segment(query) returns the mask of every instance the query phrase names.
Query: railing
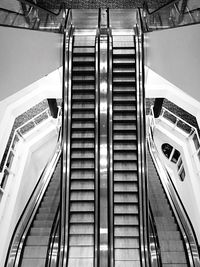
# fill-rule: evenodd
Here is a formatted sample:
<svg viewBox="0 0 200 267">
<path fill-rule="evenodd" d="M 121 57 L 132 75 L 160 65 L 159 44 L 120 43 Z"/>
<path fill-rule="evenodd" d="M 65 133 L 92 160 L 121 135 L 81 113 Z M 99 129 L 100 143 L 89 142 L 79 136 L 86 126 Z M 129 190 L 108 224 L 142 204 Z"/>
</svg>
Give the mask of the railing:
<svg viewBox="0 0 200 267">
<path fill-rule="evenodd" d="M 154 219 L 153 214 L 150 203 L 149 204 L 149 238 L 150 262 L 151 262 L 150 266 L 153 267 L 160 267 L 162 266 L 161 257 L 160 246 L 157 231 L 156 224 Z"/>
<path fill-rule="evenodd" d="M 25 140 L 25 136 L 27 133 L 38 125 L 45 120 L 50 117 L 50 113 L 48 108 L 47 108 L 39 114 L 32 118 L 28 121 L 16 129 L 15 130 L 9 147 L 3 168 L 0 174 L 0 201 L 2 197 L 3 196 L 8 179 L 9 175 L 15 175 L 12 171 L 12 165 L 15 155 L 16 151 L 16 147 L 19 141 Z"/>
<path fill-rule="evenodd" d="M 180 229 L 185 245 L 185 251 L 188 256 L 188 263 L 190 267 L 200 267 L 200 262 L 198 242 L 191 222 L 188 216 L 181 200 L 178 194 L 171 178 L 169 174 L 163 165 L 161 161 L 153 140 L 152 130 L 149 126 L 148 138 L 148 142 L 150 153 L 160 177 L 161 181 L 169 202 Z"/>
<path fill-rule="evenodd" d="M 144 76 L 144 46 L 143 48 L 144 43 L 142 29 L 137 24 L 135 29 L 136 37 L 135 35 L 136 58 L 136 77 L 137 99 L 137 125 L 138 159 L 138 167 L 139 189 L 139 202 L 140 218 L 139 220 L 141 224 L 140 229 L 140 237 L 141 255 L 142 259 L 141 260 L 142 266 L 149 266 L 149 244 L 148 240 L 149 236 L 148 207 L 148 198 L 147 177 L 147 173 L 146 150 L 146 132 L 145 109 L 145 99 Z"/>
<path fill-rule="evenodd" d="M 147 31 L 151 31 L 171 28 L 200 23 L 200 2 L 194 1 L 193 5 L 192 1 L 182 0 L 178 0 L 174 1 L 174 0 L 169 2 L 165 5 L 153 11 L 148 8 L 144 9 L 142 16 L 143 26 L 146 32 Z"/>
<path fill-rule="evenodd" d="M 165 119 L 172 124 L 172 129 L 175 130 L 181 130 L 184 136 L 186 136 L 189 141 L 191 141 L 192 145 L 192 149 L 194 152 L 192 155 L 193 158 L 196 164 L 199 176 L 200 174 L 200 149 L 200 140 L 198 132 L 196 128 L 184 120 L 167 109 L 163 107 L 162 108 L 160 118 L 164 118 Z M 156 122 L 154 116 L 153 109 L 153 105 L 150 110 L 150 121 L 152 129 L 156 126 Z"/>
<path fill-rule="evenodd" d="M 24 0 L 18 0 L 21 4 L 21 8 L 16 12 L 1 8 L 0 9 L 0 26 L 6 26 L 20 28 L 35 30 L 48 31 L 62 33 L 64 28 L 64 24 L 66 15 L 66 11 L 62 5 L 58 13 L 55 13 L 37 5 L 35 3 Z"/>
<path fill-rule="evenodd" d="M 72 46 L 73 36 L 72 17 L 71 10 L 68 11 L 65 23 L 64 31 L 63 54 L 63 80 L 62 97 L 63 101 L 62 126 L 62 149 L 61 172 L 62 170 L 61 177 L 61 194 L 60 217 L 60 226 L 59 249 L 59 258 L 57 266 L 61 267 L 66 266 L 68 245 L 68 225 L 69 217 L 68 219 L 69 201 L 69 174 L 70 168 L 69 170 L 70 162 L 70 146 L 71 114 L 71 86 L 72 64 Z"/>
</svg>

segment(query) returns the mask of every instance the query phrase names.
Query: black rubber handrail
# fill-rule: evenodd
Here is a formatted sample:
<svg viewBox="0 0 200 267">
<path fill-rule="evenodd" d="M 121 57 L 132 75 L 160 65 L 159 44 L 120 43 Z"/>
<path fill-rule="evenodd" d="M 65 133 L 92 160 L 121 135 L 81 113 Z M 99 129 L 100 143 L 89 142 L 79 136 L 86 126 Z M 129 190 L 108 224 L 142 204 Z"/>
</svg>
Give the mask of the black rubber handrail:
<svg viewBox="0 0 200 267">
<path fill-rule="evenodd" d="M 51 267 L 52 263 L 52 259 L 54 251 L 55 241 L 58 230 L 60 218 L 60 206 L 59 203 L 56 212 L 56 214 L 54 218 L 53 223 L 50 234 L 49 239 L 47 252 L 46 257 L 45 267 Z M 56 246 L 57 248 L 57 259 L 58 261 L 59 248 L 60 247 Z"/>
<path fill-rule="evenodd" d="M 156 225 L 153 214 L 151 207 L 151 205 L 149 202 L 149 218 L 150 226 L 149 224 L 150 240 L 150 244 L 151 246 L 153 242 L 153 246 L 150 247 L 150 256 L 151 267 L 162 267 L 161 255 L 161 251 L 159 242 L 157 230 Z M 151 257 L 152 253 L 153 255 L 153 257 Z"/>
</svg>

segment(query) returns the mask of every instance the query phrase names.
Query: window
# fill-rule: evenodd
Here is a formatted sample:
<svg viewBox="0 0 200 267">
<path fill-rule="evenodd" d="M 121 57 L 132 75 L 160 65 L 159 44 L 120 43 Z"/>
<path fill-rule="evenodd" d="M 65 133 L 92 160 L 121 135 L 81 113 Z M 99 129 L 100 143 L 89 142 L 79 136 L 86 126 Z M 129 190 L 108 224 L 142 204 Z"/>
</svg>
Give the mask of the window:
<svg viewBox="0 0 200 267">
<path fill-rule="evenodd" d="M 183 166 L 183 160 L 182 160 L 180 152 L 169 144 L 167 143 L 163 143 L 161 147 L 162 151 L 167 158 L 177 166 L 177 173 L 181 180 L 182 181 L 184 181 L 186 175 L 185 170 Z M 199 157 L 200 159 L 200 150 L 198 155 Z"/>
<path fill-rule="evenodd" d="M 162 150 L 164 154 L 167 158 L 169 158 L 173 149 L 174 148 L 170 145 L 166 143 L 165 142 L 162 146 Z"/>
<path fill-rule="evenodd" d="M 179 176 L 182 182 L 183 180 L 184 182 L 185 176 L 185 172 L 184 168 L 182 168 L 179 174 Z"/>
<path fill-rule="evenodd" d="M 178 160 L 180 156 L 180 152 L 179 151 L 175 149 L 173 155 L 171 159 L 172 162 L 177 163 Z"/>
</svg>

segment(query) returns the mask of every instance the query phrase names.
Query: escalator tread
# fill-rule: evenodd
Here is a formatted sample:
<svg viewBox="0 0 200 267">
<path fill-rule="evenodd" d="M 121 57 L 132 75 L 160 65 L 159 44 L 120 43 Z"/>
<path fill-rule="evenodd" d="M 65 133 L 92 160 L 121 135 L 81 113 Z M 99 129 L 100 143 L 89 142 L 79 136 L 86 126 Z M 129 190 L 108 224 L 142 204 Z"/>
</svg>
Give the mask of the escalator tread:
<svg viewBox="0 0 200 267">
<path fill-rule="evenodd" d="M 115 266 L 140 266 L 139 233 L 138 182 L 137 149 L 137 127 L 136 110 L 135 65 L 135 49 L 133 41 L 128 43 L 128 45 L 122 42 L 114 41 L 113 46 L 113 130 L 113 166 L 114 210 L 114 258 Z"/>
<path fill-rule="evenodd" d="M 95 184 L 95 107 L 94 103 L 95 99 L 95 40 L 93 37 L 88 39 L 79 36 L 75 36 L 72 57 L 72 108 L 71 117 L 72 121 L 71 128 L 71 149 L 70 156 L 71 160 L 70 169 L 70 191 L 69 214 L 69 238 L 68 265 L 69 266 L 77 267 L 75 266 L 93 266 L 94 262 L 94 230 Z"/>
</svg>

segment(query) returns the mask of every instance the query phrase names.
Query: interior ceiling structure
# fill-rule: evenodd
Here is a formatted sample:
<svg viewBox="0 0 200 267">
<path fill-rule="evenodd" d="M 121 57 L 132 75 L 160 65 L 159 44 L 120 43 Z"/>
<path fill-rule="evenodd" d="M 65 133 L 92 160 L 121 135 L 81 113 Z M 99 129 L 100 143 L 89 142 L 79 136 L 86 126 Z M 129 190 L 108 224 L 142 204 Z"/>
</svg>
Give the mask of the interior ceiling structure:
<svg viewBox="0 0 200 267">
<path fill-rule="evenodd" d="M 145 4 L 149 7 L 147 8 L 151 8 L 155 9 L 166 4 L 171 1 L 167 0 L 37 0 L 37 3 L 41 6 L 47 9 L 59 9 L 62 4 L 64 4 L 66 9 L 67 8 L 90 9 L 103 8 L 132 8 L 143 7 Z"/>
</svg>

